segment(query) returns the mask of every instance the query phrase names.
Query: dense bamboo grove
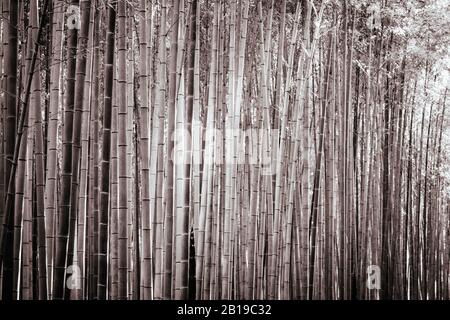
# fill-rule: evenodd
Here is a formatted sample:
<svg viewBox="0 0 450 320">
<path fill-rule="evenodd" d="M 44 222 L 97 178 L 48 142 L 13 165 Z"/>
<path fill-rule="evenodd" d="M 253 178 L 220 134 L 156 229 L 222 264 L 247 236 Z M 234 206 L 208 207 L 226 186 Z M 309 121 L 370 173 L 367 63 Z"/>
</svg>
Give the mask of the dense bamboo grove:
<svg viewBox="0 0 450 320">
<path fill-rule="evenodd" d="M 1 299 L 448 299 L 450 286 L 450 129 L 448 108 L 450 24 L 448 0 L 407 1 L 245 0 L 69 0 L 2 0 L 0 31 L 1 90 L 0 95 L 0 233 Z"/>
</svg>

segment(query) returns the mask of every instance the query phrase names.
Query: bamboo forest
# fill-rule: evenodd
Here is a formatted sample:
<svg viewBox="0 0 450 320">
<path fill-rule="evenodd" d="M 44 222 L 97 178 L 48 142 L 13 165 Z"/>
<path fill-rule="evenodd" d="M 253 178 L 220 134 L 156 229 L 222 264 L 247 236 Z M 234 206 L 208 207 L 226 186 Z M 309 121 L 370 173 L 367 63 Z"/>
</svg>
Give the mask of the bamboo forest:
<svg viewBox="0 0 450 320">
<path fill-rule="evenodd" d="M 0 0 L 0 290 L 1 300 L 328 300 L 431 300 L 450 299 L 450 39 L 450 0 Z"/>
</svg>

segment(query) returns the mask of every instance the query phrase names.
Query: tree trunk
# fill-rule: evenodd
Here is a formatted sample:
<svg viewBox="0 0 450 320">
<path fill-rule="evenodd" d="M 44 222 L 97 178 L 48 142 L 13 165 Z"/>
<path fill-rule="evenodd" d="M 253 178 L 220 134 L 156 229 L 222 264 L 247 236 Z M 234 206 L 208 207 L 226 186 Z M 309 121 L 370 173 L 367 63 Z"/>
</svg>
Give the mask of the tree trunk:
<svg viewBox="0 0 450 320">
<path fill-rule="evenodd" d="M 111 3 L 108 8 L 106 43 L 105 61 L 104 64 L 104 98 L 103 131 L 102 151 L 101 174 L 101 190 L 100 205 L 98 251 L 99 251 L 98 260 L 98 283 L 97 294 L 99 299 L 106 299 L 107 262 L 108 221 L 109 213 L 109 188 L 110 166 L 111 140 L 112 103 L 114 63 L 115 30 L 116 20 L 116 12 L 115 7 Z"/>
</svg>

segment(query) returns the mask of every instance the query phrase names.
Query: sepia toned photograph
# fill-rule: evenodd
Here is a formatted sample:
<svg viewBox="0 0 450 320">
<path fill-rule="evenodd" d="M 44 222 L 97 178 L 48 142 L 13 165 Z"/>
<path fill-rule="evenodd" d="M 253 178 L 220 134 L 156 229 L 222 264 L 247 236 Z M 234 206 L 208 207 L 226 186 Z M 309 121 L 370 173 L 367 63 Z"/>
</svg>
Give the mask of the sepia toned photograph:
<svg viewBox="0 0 450 320">
<path fill-rule="evenodd" d="M 0 0 L 0 300 L 182 300 L 170 313 L 178 316 L 251 315 L 268 316 L 281 311 L 271 300 L 450 300 L 450 0 Z M 217 308 L 193 303 L 200 300 L 237 301 Z"/>
</svg>

